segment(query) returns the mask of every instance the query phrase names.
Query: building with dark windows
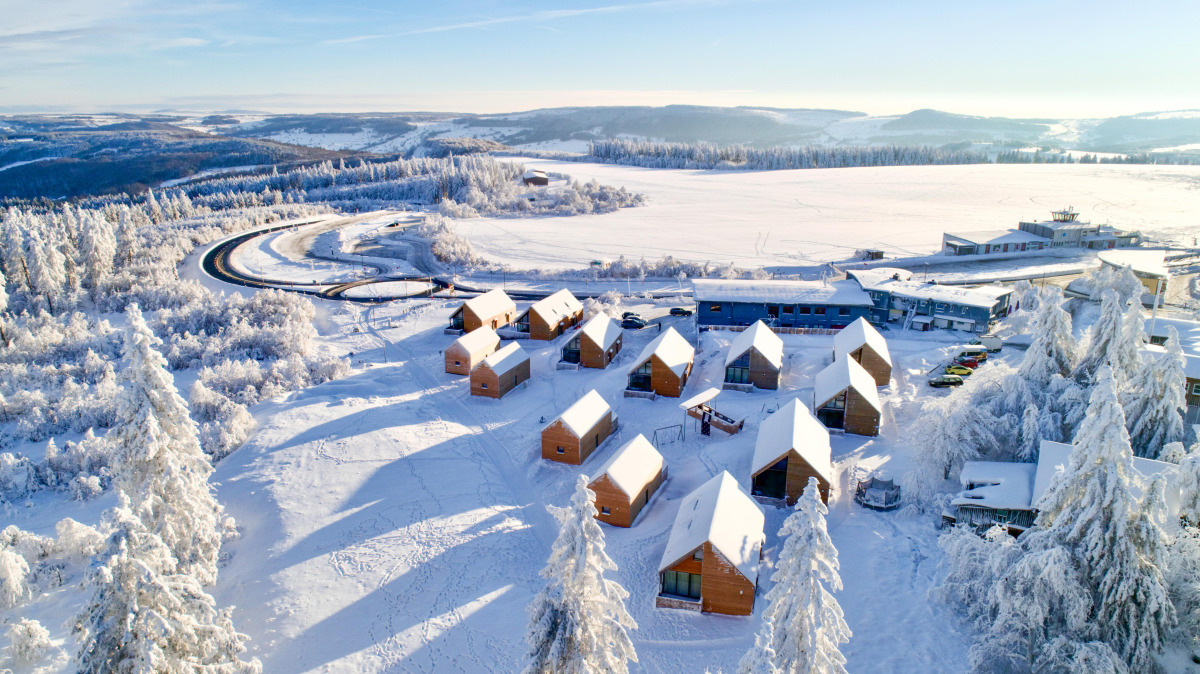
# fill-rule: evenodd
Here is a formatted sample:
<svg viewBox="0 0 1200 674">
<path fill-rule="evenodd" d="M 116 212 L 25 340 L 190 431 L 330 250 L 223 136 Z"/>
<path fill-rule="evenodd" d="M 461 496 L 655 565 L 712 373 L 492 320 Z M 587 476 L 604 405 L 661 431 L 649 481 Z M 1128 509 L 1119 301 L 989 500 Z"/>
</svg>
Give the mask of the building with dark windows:
<svg viewBox="0 0 1200 674">
<path fill-rule="evenodd" d="M 876 325 L 895 324 L 900 328 L 923 331 L 933 329 L 950 329 L 984 334 L 997 321 L 1009 314 L 1012 288 L 993 285 L 970 287 L 938 285 L 935 281 L 913 280 L 913 272 L 897 268 L 879 267 L 874 269 L 848 270 L 848 274 L 868 296 L 872 304 L 867 320 Z"/>
<path fill-rule="evenodd" d="M 841 329 L 860 317 L 867 317 L 873 305 L 870 298 L 855 282 L 846 280 L 828 282 L 810 281 L 740 280 L 694 279 L 692 283 L 698 325 L 748 326 L 759 320 L 771 328 Z"/>
</svg>

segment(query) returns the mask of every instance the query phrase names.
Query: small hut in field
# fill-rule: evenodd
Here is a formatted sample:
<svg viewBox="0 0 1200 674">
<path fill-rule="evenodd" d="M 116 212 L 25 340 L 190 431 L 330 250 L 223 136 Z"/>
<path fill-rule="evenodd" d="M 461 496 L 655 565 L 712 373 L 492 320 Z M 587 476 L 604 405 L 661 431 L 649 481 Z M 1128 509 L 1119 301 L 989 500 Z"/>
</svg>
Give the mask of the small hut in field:
<svg viewBox="0 0 1200 674">
<path fill-rule="evenodd" d="M 489 327 L 485 326 L 463 335 L 457 339 L 444 351 L 445 371 L 452 374 L 469 375 L 472 369 L 485 358 L 495 352 L 499 345 L 500 339 L 496 332 Z"/>
<path fill-rule="evenodd" d="M 892 363 L 885 338 L 865 319 L 860 317 L 834 335 L 834 360 L 847 357 L 857 361 L 873 378 L 877 386 L 886 386 L 891 379 Z"/>
<path fill-rule="evenodd" d="M 602 369 L 606 368 L 621 350 L 623 342 L 623 332 L 613 319 L 604 313 L 600 313 L 587 321 L 579 332 L 569 340 L 562 350 L 562 362 L 577 363 L 584 367 Z"/>
<path fill-rule="evenodd" d="M 634 439 L 621 446 L 599 470 L 589 487 L 596 495 L 596 518 L 613 526 L 631 527 L 640 512 L 667 477 L 667 469 L 662 456 L 642 434 L 638 434 Z"/>
<path fill-rule="evenodd" d="M 635 363 L 628 371 L 628 391 L 641 392 L 649 392 L 668 397 L 679 397 L 685 386 L 693 365 L 694 347 L 673 328 L 668 328 L 665 332 L 653 340 L 645 347 Z"/>
<path fill-rule="evenodd" d="M 788 506 L 795 505 L 812 476 L 817 478 L 822 501 L 828 503 L 829 491 L 832 478 L 831 450 L 828 430 L 804 406 L 793 399 L 760 424 L 751 467 L 751 494 L 761 501 Z"/>
<path fill-rule="evenodd" d="M 548 175 L 543 171 L 539 170 L 528 170 L 523 174 L 522 179 L 524 185 L 531 186 L 547 186 L 549 183 Z"/>
<path fill-rule="evenodd" d="M 867 371 L 853 359 L 845 358 L 835 361 L 816 375 L 814 385 L 814 404 L 815 416 L 826 428 L 843 430 L 849 433 L 867 436 L 878 436 L 882 407 L 875 381 Z"/>
<path fill-rule="evenodd" d="M 471 395 L 495 398 L 499 399 L 530 378 L 530 358 L 516 341 L 483 359 L 470 373 Z"/>
<path fill-rule="evenodd" d="M 514 328 L 519 332 L 528 334 L 530 339 L 548 341 L 553 340 L 582 321 L 583 306 L 568 290 L 563 289 L 536 302 L 515 319 Z"/>
<path fill-rule="evenodd" d="M 503 290 L 495 289 L 464 302 L 451 316 L 449 328 L 471 332 L 482 326 L 487 326 L 494 330 L 509 324 L 515 319 L 517 314 L 515 304 Z"/>
<path fill-rule="evenodd" d="M 593 389 L 573 404 L 556 419 L 544 428 L 541 435 L 542 458 L 580 466 L 617 428 L 617 419 L 607 402 Z"/>
<path fill-rule="evenodd" d="M 742 332 L 733 340 L 725 360 L 725 369 L 724 388 L 740 389 L 751 386 L 762 389 L 776 390 L 779 386 L 783 359 L 783 340 L 760 320 Z"/>
</svg>

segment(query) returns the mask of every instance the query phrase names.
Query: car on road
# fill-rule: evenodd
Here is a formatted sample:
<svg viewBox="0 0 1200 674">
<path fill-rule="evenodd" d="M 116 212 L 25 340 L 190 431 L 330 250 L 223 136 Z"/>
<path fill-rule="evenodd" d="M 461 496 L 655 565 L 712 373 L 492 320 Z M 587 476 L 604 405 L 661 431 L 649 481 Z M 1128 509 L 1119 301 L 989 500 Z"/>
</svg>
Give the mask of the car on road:
<svg viewBox="0 0 1200 674">
<path fill-rule="evenodd" d="M 952 364 L 944 368 L 944 373 L 948 374 L 964 376 L 969 376 L 973 373 L 972 369 L 963 365 Z"/>
<path fill-rule="evenodd" d="M 965 356 L 960 356 L 953 359 L 953 364 L 962 365 L 974 369 L 979 366 L 979 361 L 974 358 Z"/>
<path fill-rule="evenodd" d="M 674 307 L 670 309 L 670 315 L 675 316 L 690 316 L 694 313 L 693 310 L 680 307 Z"/>
<path fill-rule="evenodd" d="M 953 387 L 962 385 L 964 381 L 961 376 L 948 374 L 935 377 L 928 380 L 928 385 L 932 387 Z"/>
<path fill-rule="evenodd" d="M 627 329 L 641 329 L 647 326 L 647 322 L 643 319 L 636 316 L 631 316 L 623 319 L 620 327 Z"/>
</svg>

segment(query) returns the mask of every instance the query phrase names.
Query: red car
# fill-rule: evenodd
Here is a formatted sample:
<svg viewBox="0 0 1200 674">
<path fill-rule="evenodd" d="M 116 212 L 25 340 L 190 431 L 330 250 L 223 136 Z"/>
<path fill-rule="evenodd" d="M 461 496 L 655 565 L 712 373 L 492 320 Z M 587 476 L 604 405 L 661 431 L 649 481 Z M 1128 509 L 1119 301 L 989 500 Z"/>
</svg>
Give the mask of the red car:
<svg viewBox="0 0 1200 674">
<path fill-rule="evenodd" d="M 958 356 L 952 361 L 956 364 L 968 367 L 975 370 L 979 365 L 979 361 L 974 358 L 966 356 Z"/>
</svg>

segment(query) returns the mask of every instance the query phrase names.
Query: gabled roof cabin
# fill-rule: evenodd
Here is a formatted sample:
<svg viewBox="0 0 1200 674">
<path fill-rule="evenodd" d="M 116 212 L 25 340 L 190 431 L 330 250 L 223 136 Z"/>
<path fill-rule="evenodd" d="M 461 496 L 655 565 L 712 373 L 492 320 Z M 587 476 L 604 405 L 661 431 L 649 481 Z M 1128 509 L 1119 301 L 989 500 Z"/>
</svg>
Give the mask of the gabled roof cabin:
<svg viewBox="0 0 1200 674">
<path fill-rule="evenodd" d="M 756 321 L 751 326 L 737 335 L 733 340 L 726 357 L 724 382 L 728 388 L 738 388 L 749 385 L 762 389 L 776 390 L 779 386 L 783 357 L 783 340 L 761 321 Z"/>
<path fill-rule="evenodd" d="M 758 431 L 751 469 L 751 493 L 761 502 L 791 506 L 795 505 L 811 477 L 817 478 L 822 501 L 828 503 L 829 489 L 833 478 L 829 432 L 804 406 L 793 399 L 761 423 Z"/>
<path fill-rule="evenodd" d="M 665 332 L 653 340 L 645 347 L 632 367 L 628 371 L 629 380 L 627 390 L 653 393 L 668 397 L 679 397 L 684 389 L 693 364 L 695 348 L 673 328 L 668 328 Z"/>
<path fill-rule="evenodd" d="M 873 378 L 877 386 L 886 386 L 891 379 L 892 364 L 888 347 L 885 339 L 865 318 L 859 318 L 834 336 L 834 360 L 848 357 L 858 362 Z"/>
<path fill-rule="evenodd" d="M 868 436 L 877 436 L 882 408 L 874 379 L 857 361 L 847 358 L 835 361 L 816 375 L 814 385 L 814 408 L 816 418 L 828 429 L 841 429 L 849 433 Z"/>
<path fill-rule="evenodd" d="M 656 600 L 657 607 L 680 608 L 733 615 L 750 615 L 753 611 L 762 548 L 765 538 L 763 531 L 765 519 L 763 511 L 728 472 L 723 471 L 682 499 L 659 568 L 661 590 Z"/>
<path fill-rule="evenodd" d="M 516 318 L 514 326 L 518 332 L 528 333 L 530 339 L 548 341 L 555 339 L 567 330 L 581 322 L 583 313 L 583 306 L 568 290 L 562 289 L 547 297 L 537 301 Z"/>
<path fill-rule="evenodd" d="M 470 372 L 471 395 L 496 398 L 501 398 L 522 383 L 530 378 L 530 358 L 517 342 L 513 342 L 485 358 Z"/>
<path fill-rule="evenodd" d="M 667 477 L 667 468 L 662 456 L 642 434 L 638 434 L 634 439 L 621 446 L 599 470 L 589 486 L 596 495 L 596 518 L 613 526 L 631 527 L 640 512 Z"/>
<path fill-rule="evenodd" d="M 541 454 L 544 459 L 580 466 L 617 428 L 617 419 L 609 405 L 600 394 L 593 389 L 569 407 L 556 419 L 544 428 L 541 435 Z"/>
<path fill-rule="evenodd" d="M 452 374 L 469 375 L 471 370 L 486 357 L 495 352 L 499 345 L 500 339 L 496 332 L 489 327 L 483 326 L 463 335 L 454 341 L 444 352 L 445 371 Z"/>
<path fill-rule="evenodd" d="M 471 332 L 482 326 L 488 326 L 494 330 L 512 322 L 516 316 L 516 305 L 502 289 L 494 289 L 467 301 L 452 314 L 450 320 L 450 328 Z"/>
<path fill-rule="evenodd" d="M 621 350 L 623 343 L 623 334 L 621 329 L 612 318 L 602 312 L 587 321 L 578 333 L 570 338 L 562 350 L 562 361 L 569 363 L 577 363 L 584 367 L 602 369 L 606 368 Z"/>
</svg>

